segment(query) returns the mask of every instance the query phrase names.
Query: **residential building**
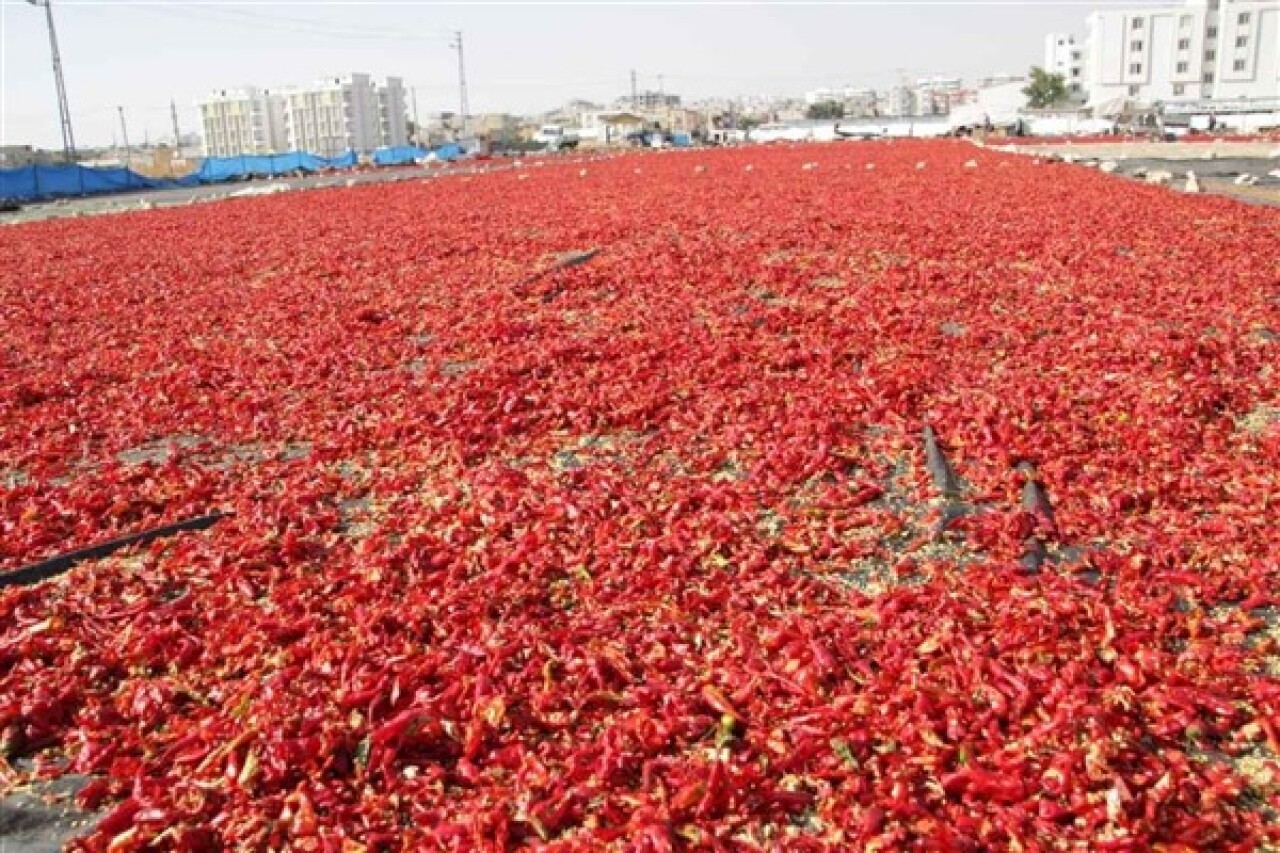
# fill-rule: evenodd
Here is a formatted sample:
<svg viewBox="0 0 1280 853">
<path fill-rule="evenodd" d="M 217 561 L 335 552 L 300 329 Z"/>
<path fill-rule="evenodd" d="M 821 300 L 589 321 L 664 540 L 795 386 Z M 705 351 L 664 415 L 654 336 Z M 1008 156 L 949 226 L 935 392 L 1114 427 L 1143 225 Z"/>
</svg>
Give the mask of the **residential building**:
<svg viewBox="0 0 1280 853">
<path fill-rule="evenodd" d="M 1084 74 L 1084 48 L 1077 41 L 1074 35 L 1063 33 L 1053 33 L 1045 37 L 1045 55 L 1043 66 L 1044 70 L 1050 73 L 1061 75 L 1073 97 L 1078 98 L 1083 96 Z"/>
<path fill-rule="evenodd" d="M 909 87 L 905 85 L 898 85 L 890 89 L 887 95 L 883 112 L 886 116 L 895 117 L 911 116 L 916 114 L 916 103 L 915 92 Z"/>
<path fill-rule="evenodd" d="M 319 81 L 311 85 L 275 91 L 253 87 L 217 91 L 199 104 L 207 156 L 237 156 L 243 154 L 266 154 L 300 150 L 327 157 L 338 156 L 351 149 L 364 154 L 382 146 L 408 145 L 408 125 L 405 88 L 401 79 L 391 76 L 380 82 L 367 74 L 355 73 Z"/>
<path fill-rule="evenodd" d="M 283 103 L 278 95 L 267 90 L 246 86 L 239 89 L 219 90 L 197 104 L 201 116 L 204 144 L 206 156 L 227 157 L 245 154 L 271 154 L 289 150 L 289 141 L 286 133 Z"/>
<path fill-rule="evenodd" d="M 385 146 L 401 146 L 409 144 L 409 127 L 406 89 L 401 78 L 395 77 L 387 77 L 382 85 L 377 88 L 379 132 L 379 144 Z"/>
<path fill-rule="evenodd" d="M 618 105 L 623 108 L 634 111 L 650 111 L 680 107 L 680 96 L 663 92 L 643 91 L 633 96 L 629 95 L 618 99 Z"/>
<path fill-rule="evenodd" d="M 408 144 L 407 114 L 405 92 L 401 78 L 390 77 L 380 84 L 367 74 L 353 73 L 320 81 L 308 86 L 289 89 L 283 94 L 286 128 L 292 148 L 328 157 L 337 156 L 349 150 L 366 153 L 383 146 L 399 146 Z"/>
<path fill-rule="evenodd" d="M 915 116 L 948 115 L 954 107 L 964 102 L 968 95 L 964 88 L 962 79 L 957 77 L 939 77 L 917 79 L 913 95 L 914 97 Z"/>
<path fill-rule="evenodd" d="M 1100 10 L 1088 16 L 1084 63 L 1084 85 L 1091 103 L 1100 104 L 1124 97 L 1147 104 L 1184 101 L 1231 101 L 1280 98 L 1280 0 L 1187 0 L 1183 6 Z"/>
</svg>

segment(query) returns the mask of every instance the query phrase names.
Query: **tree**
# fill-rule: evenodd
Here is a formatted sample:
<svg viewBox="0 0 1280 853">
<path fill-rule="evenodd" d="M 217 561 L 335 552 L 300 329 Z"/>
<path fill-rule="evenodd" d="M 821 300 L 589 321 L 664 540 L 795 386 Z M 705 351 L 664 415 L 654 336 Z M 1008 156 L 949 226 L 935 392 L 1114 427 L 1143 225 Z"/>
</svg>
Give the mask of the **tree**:
<svg viewBox="0 0 1280 853">
<path fill-rule="evenodd" d="M 810 119 L 840 119 L 844 117 L 844 108 L 841 103 L 834 101 L 822 101 L 811 105 L 807 108 L 806 117 Z"/>
<path fill-rule="evenodd" d="M 1028 85 L 1022 89 L 1022 93 L 1028 97 L 1028 105 L 1032 108 L 1041 109 L 1051 107 L 1067 99 L 1068 93 L 1065 78 L 1060 74 L 1047 72 L 1044 68 L 1038 67 L 1031 67 Z"/>
</svg>

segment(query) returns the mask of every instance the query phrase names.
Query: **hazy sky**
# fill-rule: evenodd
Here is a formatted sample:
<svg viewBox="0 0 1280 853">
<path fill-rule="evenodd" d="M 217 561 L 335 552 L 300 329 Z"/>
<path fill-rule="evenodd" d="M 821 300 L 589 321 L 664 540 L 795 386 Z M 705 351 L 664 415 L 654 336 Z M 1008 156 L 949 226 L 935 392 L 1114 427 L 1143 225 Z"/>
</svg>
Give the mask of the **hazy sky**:
<svg viewBox="0 0 1280 853">
<path fill-rule="evenodd" d="M 1110 0 L 1005 3 L 679 4 L 437 4 L 418 2 L 125 2 L 121 0 L 54 0 L 56 22 L 77 141 L 82 147 L 110 143 L 119 126 L 117 105 L 125 107 L 131 143 L 170 135 L 169 99 L 176 100 L 183 133 L 198 129 L 194 102 L 210 90 L 250 83 L 268 87 L 299 84 L 353 70 L 402 76 L 415 89 L 420 113 L 457 109 L 457 54 L 449 48 L 449 30 L 464 30 L 471 113 L 543 111 L 576 96 L 605 101 L 629 91 L 629 69 L 637 70 L 640 88 L 657 88 L 660 73 L 666 90 L 687 96 L 801 93 L 815 86 L 853 84 L 887 86 L 900 78 L 943 74 L 976 77 L 1000 71 L 1022 71 L 1041 60 L 1045 33 L 1062 30 L 1082 32 L 1085 14 Z M 43 10 L 17 0 L 0 0 L 3 69 L 0 141 L 58 147 L 59 131 Z"/>
</svg>

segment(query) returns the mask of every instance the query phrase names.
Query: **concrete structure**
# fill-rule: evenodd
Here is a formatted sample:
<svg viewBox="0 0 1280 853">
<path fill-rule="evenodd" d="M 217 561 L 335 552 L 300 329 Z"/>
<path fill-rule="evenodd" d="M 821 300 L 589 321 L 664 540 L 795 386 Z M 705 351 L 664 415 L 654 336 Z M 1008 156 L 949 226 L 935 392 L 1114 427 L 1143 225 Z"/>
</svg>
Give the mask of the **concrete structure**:
<svg viewBox="0 0 1280 853">
<path fill-rule="evenodd" d="M 272 154 L 288 150 L 289 144 L 286 132 L 283 104 L 279 96 L 267 90 L 247 86 L 239 89 L 219 90 L 197 104 L 201 117 L 205 152 L 207 156 L 226 157 L 248 154 Z"/>
<path fill-rule="evenodd" d="M 1097 11 L 1088 16 L 1085 46 L 1084 84 L 1091 104 L 1103 104 L 1123 97 L 1146 104 L 1175 101 L 1236 101 L 1240 99 L 1274 99 L 1280 96 L 1280 0 L 1187 0 L 1183 6 Z"/>
<path fill-rule="evenodd" d="M 520 119 L 514 115 L 502 113 L 491 113 L 469 117 L 469 128 L 478 136 L 492 142 L 508 143 L 517 141 L 520 136 Z"/>
<path fill-rule="evenodd" d="M 1061 75 L 1073 97 L 1082 99 L 1084 90 L 1084 47 L 1078 44 L 1074 35 L 1062 33 L 1053 33 L 1045 37 L 1045 58 L 1042 66 L 1046 72 Z"/>
</svg>

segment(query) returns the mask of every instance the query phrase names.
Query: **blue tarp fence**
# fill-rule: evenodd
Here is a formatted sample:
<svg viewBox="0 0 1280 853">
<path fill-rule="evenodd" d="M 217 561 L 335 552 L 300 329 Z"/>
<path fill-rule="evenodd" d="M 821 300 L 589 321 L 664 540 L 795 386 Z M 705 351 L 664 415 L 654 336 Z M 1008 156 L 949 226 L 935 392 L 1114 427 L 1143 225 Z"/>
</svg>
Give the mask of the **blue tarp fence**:
<svg viewBox="0 0 1280 853">
<path fill-rule="evenodd" d="M 428 152 L 424 149 L 414 146 L 393 146 L 376 149 L 373 153 L 373 161 L 376 165 L 383 166 L 409 164 L 427 156 Z"/>
<path fill-rule="evenodd" d="M 460 145 L 455 143 L 445 143 L 433 151 L 437 159 L 446 161 L 450 161 L 464 156 L 465 152 L 464 148 Z"/>
<path fill-rule="evenodd" d="M 78 165 L 42 165 L 0 170 L 0 198 L 22 201 L 147 189 L 159 189 L 194 186 L 203 183 L 214 183 L 243 177 L 283 175 L 299 171 L 306 172 L 352 168 L 358 163 L 354 150 L 338 157 L 324 158 L 305 152 L 294 152 L 276 155 L 252 155 L 224 158 L 206 158 L 200 170 L 191 175 L 175 179 L 150 178 L 125 168 L 91 168 Z"/>
<path fill-rule="evenodd" d="M 206 158 L 196 176 L 200 183 L 213 183 L 243 177 L 262 176 L 271 177 L 299 171 L 314 172 L 329 169 L 341 169 L 354 167 L 357 163 L 357 154 L 353 150 L 334 158 L 323 158 L 306 152 L 296 151 L 283 154 L 267 155 L 245 155 L 233 157 Z"/>
<path fill-rule="evenodd" d="M 11 169 L 0 170 L 0 197 L 20 201 L 115 192 L 137 189 L 150 189 L 192 186 L 198 183 L 194 175 L 178 179 L 160 179 L 150 178 L 124 168 L 98 169 L 74 165 L 38 165 Z"/>
<path fill-rule="evenodd" d="M 22 201 L 117 192 L 129 190 L 185 187 L 251 177 L 271 177 L 295 173 L 354 168 L 358 163 L 357 153 L 351 150 L 337 157 L 325 158 L 306 152 L 297 151 L 284 154 L 205 158 L 200 169 L 193 174 L 177 179 L 150 178 L 125 168 L 100 169 L 74 165 L 24 167 L 0 171 L 0 198 Z M 411 163 L 431 155 L 438 160 L 451 161 L 467 155 L 464 146 L 454 143 L 447 143 L 430 152 L 415 146 L 400 146 L 377 149 L 372 156 L 376 165 L 397 165 Z"/>
</svg>

